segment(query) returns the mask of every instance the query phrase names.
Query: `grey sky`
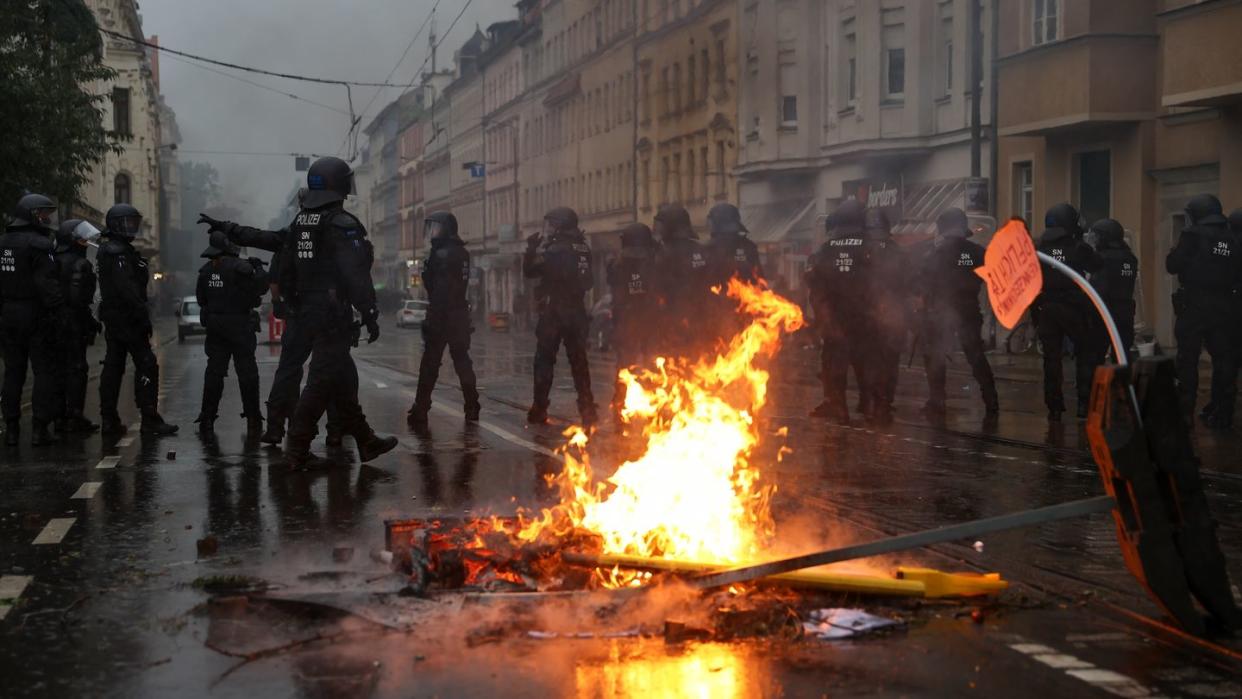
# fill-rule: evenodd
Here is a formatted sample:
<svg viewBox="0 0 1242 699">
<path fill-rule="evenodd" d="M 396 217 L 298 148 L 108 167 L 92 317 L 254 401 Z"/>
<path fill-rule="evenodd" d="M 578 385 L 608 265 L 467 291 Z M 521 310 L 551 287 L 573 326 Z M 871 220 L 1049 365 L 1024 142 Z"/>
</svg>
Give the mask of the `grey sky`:
<svg viewBox="0 0 1242 699">
<path fill-rule="evenodd" d="M 145 33 L 158 36 L 163 45 L 194 54 L 277 71 L 337 79 L 382 82 L 434 4 L 432 0 L 151 0 L 141 3 Z M 195 150 L 337 154 L 350 122 L 345 115 L 210 72 L 169 54 L 160 55 L 161 90 L 176 113 L 182 138 L 180 159 L 210 161 L 219 171 L 231 204 L 244 211 L 251 224 L 263 225 L 281 209 L 283 199 L 299 179 L 290 157 L 215 155 L 191 153 Z M 436 53 L 439 66 L 448 66 L 454 52 L 479 24 L 485 31 L 488 23 L 517 16 L 513 0 L 474 0 Z M 217 69 L 348 113 L 347 93 L 343 87 L 306 83 Z M 391 81 L 409 83 L 429 53 L 425 28 Z M 434 23 L 442 36 L 466 0 L 441 0 Z M 400 91 L 387 88 L 368 108 L 362 125 Z M 361 110 L 378 91 L 372 88 L 353 88 L 354 110 Z"/>
</svg>

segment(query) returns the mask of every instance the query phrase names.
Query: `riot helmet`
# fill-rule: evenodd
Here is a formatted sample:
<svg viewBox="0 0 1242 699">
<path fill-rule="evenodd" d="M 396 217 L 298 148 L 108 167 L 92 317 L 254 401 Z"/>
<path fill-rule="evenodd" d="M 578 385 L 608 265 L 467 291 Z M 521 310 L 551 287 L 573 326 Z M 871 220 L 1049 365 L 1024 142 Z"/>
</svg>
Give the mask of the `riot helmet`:
<svg viewBox="0 0 1242 699">
<path fill-rule="evenodd" d="M 89 222 L 79 219 L 70 219 L 60 224 L 56 238 L 56 252 L 66 252 L 76 245 L 84 247 L 94 243 L 100 235 L 100 231 Z"/>
<path fill-rule="evenodd" d="M 424 221 L 424 236 L 427 241 L 447 240 L 458 237 L 458 223 L 454 214 L 446 211 L 437 211 L 427 215 Z"/>
<path fill-rule="evenodd" d="M 579 218 L 576 212 L 571 208 L 562 206 L 554 208 L 547 212 L 544 218 L 543 235 L 548 237 L 579 232 Z"/>
<path fill-rule="evenodd" d="M 749 232 L 742 222 L 738 208 L 734 205 L 729 203 L 720 203 L 713 206 L 708 214 L 708 227 L 712 236 L 745 233 Z"/>
<path fill-rule="evenodd" d="M 1201 194 L 1193 197 L 1186 203 L 1185 214 L 1190 225 L 1223 225 L 1228 223 L 1223 214 L 1223 208 L 1218 198 L 1210 194 Z"/>
<path fill-rule="evenodd" d="M 1236 234 L 1242 234 L 1242 208 L 1239 208 L 1232 211 L 1228 217 L 1228 223 L 1230 230 Z"/>
<path fill-rule="evenodd" d="M 1124 229 L 1118 221 L 1110 218 L 1103 218 L 1091 225 L 1090 234 L 1094 239 L 1095 245 L 1115 245 L 1124 241 Z"/>
<path fill-rule="evenodd" d="M 624 258 L 643 258 L 649 256 L 656 246 L 656 242 L 652 230 L 646 225 L 638 222 L 627 225 L 621 232 L 621 253 Z"/>
<path fill-rule="evenodd" d="M 334 157 L 323 157 L 315 161 L 307 171 L 307 192 L 302 202 L 303 208 L 316 209 L 332 204 L 344 201 L 349 195 L 354 193 L 354 173 L 347 161 Z"/>
<path fill-rule="evenodd" d="M 55 230 L 57 209 L 55 203 L 46 196 L 35 193 L 28 193 L 21 197 L 14 208 L 12 214 L 12 225 L 18 226 L 25 225 L 51 230 Z"/>
<path fill-rule="evenodd" d="M 1081 238 L 1085 224 L 1078 210 L 1068 202 L 1062 202 L 1051 207 L 1046 211 L 1044 222 L 1045 228 L 1058 228 L 1066 231 L 1076 238 Z"/>
<path fill-rule="evenodd" d="M 659 209 L 654 220 L 654 234 L 666 241 L 675 238 L 682 237 L 696 239 L 698 235 L 694 232 L 689 213 L 684 207 L 677 205 L 665 205 Z"/>
<path fill-rule="evenodd" d="M 972 234 L 967 216 L 961 208 L 951 207 L 942 212 L 936 219 L 937 234 L 942 237 L 949 238 L 969 238 Z"/>
<path fill-rule="evenodd" d="M 238 257 L 241 251 L 240 247 L 231 241 L 225 232 L 218 230 L 212 230 L 209 236 L 209 245 L 200 256 L 209 259 L 214 259 L 223 256 Z"/>
<path fill-rule="evenodd" d="M 136 208 L 129 204 L 121 203 L 113 206 L 109 209 L 105 217 L 107 234 L 130 240 L 136 237 L 141 229 L 143 217 Z"/>
<path fill-rule="evenodd" d="M 849 198 L 839 204 L 835 211 L 826 218 L 825 223 L 826 232 L 830 235 L 844 235 L 861 232 L 864 222 L 864 207 L 857 199 Z"/>
</svg>

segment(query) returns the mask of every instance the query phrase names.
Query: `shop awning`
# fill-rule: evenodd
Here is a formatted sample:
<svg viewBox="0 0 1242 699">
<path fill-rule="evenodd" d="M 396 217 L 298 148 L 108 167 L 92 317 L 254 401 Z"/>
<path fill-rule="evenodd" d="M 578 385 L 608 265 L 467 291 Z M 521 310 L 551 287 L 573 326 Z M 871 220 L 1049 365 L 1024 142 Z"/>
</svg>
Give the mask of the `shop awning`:
<svg viewBox="0 0 1242 699">
<path fill-rule="evenodd" d="M 748 237 L 757 244 L 769 244 L 783 242 L 804 233 L 813 233 L 815 217 L 815 199 L 797 199 L 758 205 L 744 206 L 741 210 L 742 221 L 749 231 Z"/>
</svg>

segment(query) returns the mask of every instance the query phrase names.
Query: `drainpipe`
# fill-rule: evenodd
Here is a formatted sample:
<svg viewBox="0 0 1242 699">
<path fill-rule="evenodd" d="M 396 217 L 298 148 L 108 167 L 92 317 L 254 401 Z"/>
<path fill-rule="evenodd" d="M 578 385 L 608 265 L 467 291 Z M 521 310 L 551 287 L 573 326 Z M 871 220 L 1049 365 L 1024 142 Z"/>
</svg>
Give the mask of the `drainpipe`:
<svg viewBox="0 0 1242 699">
<path fill-rule="evenodd" d="M 968 0 L 969 5 L 968 16 L 968 23 L 970 54 L 970 72 L 971 112 L 970 116 L 971 134 L 971 178 L 981 177 L 981 141 L 982 137 L 981 124 L 982 48 L 980 33 L 981 26 L 980 9 L 980 0 Z"/>
</svg>

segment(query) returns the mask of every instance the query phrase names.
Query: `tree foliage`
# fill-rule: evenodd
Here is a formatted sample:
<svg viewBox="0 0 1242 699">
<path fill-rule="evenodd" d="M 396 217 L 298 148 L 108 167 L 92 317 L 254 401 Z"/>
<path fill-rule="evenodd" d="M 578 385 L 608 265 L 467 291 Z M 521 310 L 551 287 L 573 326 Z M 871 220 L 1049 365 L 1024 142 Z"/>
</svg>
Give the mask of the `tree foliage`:
<svg viewBox="0 0 1242 699">
<path fill-rule="evenodd" d="M 115 79 L 115 71 L 102 63 L 103 45 L 95 18 L 82 0 L 3 0 L 0 4 L 0 108 L 0 121 L 5 135 L 0 138 L 0 210 L 7 211 L 25 189 L 49 195 L 63 205 L 81 201 L 80 192 L 90 176 L 92 167 L 100 163 L 108 152 L 122 149 L 121 138 L 105 129 L 103 103 L 106 95 L 93 93 L 100 85 Z"/>
</svg>

